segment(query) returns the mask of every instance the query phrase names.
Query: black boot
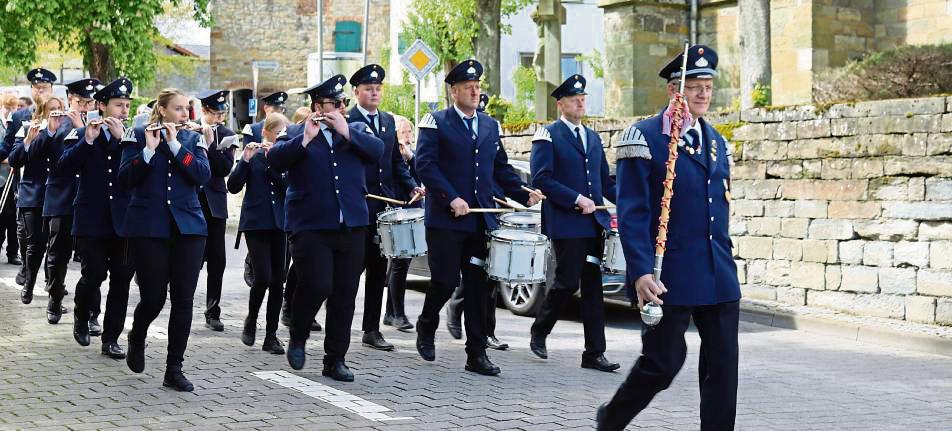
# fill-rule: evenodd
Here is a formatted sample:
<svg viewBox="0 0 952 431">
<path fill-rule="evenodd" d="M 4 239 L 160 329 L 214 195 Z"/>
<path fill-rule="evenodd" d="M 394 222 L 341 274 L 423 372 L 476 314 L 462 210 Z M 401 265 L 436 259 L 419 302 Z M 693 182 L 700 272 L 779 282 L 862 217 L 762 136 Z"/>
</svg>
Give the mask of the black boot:
<svg viewBox="0 0 952 431">
<path fill-rule="evenodd" d="M 466 371 L 474 372 L 482 375 L 491 376 L 498 375 L 501 371 L 498 367 L 493 364 L 485 354 L 473 356 L 468 357 L 465 367 Z"/>
<path fill-rule="evenodd" d="M 245 320 L 241 338 L 242 343 L 248 346 L 253 346 L 255 341 L 256 323 L 256 319 L 249 315 Z"/>
<path fill-rule="evenodd" d="M 62 308 L 60 300 L 56 300 L 51 296 L 48 302 L 47 313 L 48 323 L 53 324 L 57 324 L 61 320 L 62 312 Z"/>
<path fill-rule="evenodd" d="M 268 332 L 265 338 L 262 346 L 262 350 L 277 355 L 284 354 L 285 350 L 283 345 L 274 332 Z"/>
<path fill-rule="evenodd" d="M 33 289 L 30 287 L 24 287 L 21 289 L 20 296 L 21 302 L 24 304 L 30 304 L 33 299 Z"/>
<path fill-rule="evenodd" d="M 90 342 L 90 338 L 88 326 L 88 322 L 80 320 L 75 320 L 73 326 L 73 335 L 78 344 L 84 347 L 89 346 Z"/>
<path fill-rule="evenodd" d="M 546 336 L 541 335 L 533 332 L 530 338 L 530 350 L 538 357 L 543 359 L 547 359 Z"/>
<path fill-rule="evenodd" d="M 127 365 L 131 371 L 138 373 L 142 373 L 144 369 L 144 357 L 145 339 L 138 339 L 133 334 L 131 330 L 128 336 L 128 350 L 126 358 Z"/>
<path fill-rule="evenodd" d="M 306 340 L 294 340 L 293 337 L 290 341 L 286 354 L 288 359 L 289 365 L 295 370 L 301 370 L 304 366 L 306 359 L 306 355 L 305 350 Z"/>
<path fill-rule="evenodd" d="M 346 365 L 343 359 L 335 360 L 330 360 L 325 357 L 322 373 L 323 376 L 328 376 L 337 381 L 350 382 L 354 382 L 354 376 L 353 374 Z"/>
<path fill-rule="evenodd" d="M 163 386 L 172 388 L 181 392 L 191 392 L 195 389 L 190 381 L 183 374 L 180 366 L 168 366 L 163 379 Z"/>
</svg>

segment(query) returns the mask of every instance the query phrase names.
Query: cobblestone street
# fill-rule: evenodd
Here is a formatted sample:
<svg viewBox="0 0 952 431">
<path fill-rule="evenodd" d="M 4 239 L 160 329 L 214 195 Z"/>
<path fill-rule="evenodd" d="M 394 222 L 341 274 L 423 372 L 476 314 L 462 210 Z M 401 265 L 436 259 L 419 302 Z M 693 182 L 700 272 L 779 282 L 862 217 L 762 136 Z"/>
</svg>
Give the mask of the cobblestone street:
<svg viewBox="0 0 952 431">
<path fill-rule="evenodd" d="M 603 373 L 579 368 L 583 339 L 577 313 L 570 313 L 549 338 L 549 361 L 538 360 L 528 351 L 528 319 L 499 308 L 497 336 L 512 346 L 508 352 L 489 351 L 492 359 L 504 372 L 498 377 L 484 377 L 463 371 L 463 342 L 453 340 L 442 328 L 438 334 L 436 363 L 423 362 L 414 350 L 414 335 L 384 327 L 384 336 L 398 347 L 396 352 L 380 352 L 361 346 L 359 330 L 353 332 L 348 362 L 357 377 L 354 383 L 342 383 L 320 376 L 321 334 L 312 335 L 307 366 L 302 372 L 292 372 L 285 358 L 260 351 L 264 320 L 260 318 L 257 344 L 250 349 L 239 342 L 241 323 L 247 309 L 247 289 L 241 279 L 243 251 L 229 250 L 224 297 L 225 333 L 215 333 L 203 326 L 204 273 L 195 297 L 193 328 L 185 363 L 185 374 L 196 384 L 195 393 L 178 393 L 162 387 L 168 307 L 150 329 L 145 374 L 132 374 L 123 362 L 100 356 L 98 340 L 86 348 L 79 347 L 71 337 L 72 314 L 67 314 L 56 327 L 45 323 L 46 298 L 39 285 L 32 305 L 19 304 L 14 266 L 0 265 L 0 429 L 265 429 L 379 429 L 554 430 L 594 428 L 595 408 L 611 396 L 640 351 L 637 315 L 615 307 L 608 312 L 608 358 L 622 363 L 622 373 Z M 945 430 L 952 428 L 952 358 L 864 344 L 816 333 L 773 328 L 742 321 L 740 334 L 741 354 L 737 429 L 754 430 Z M 688 337 L 689 353 L 685 367 L 670 389 L 662 393 L 632 424 L 630 429 L 698 429 L 697 355 L 699 342 L 693 331 Z M 414 320 L 422 305 L 423 295 L 416 290 L 407 294 L 407 311 Z M 70 308 L 80 267 L 72 262 L 67 282 L 70 294 L 64 302 Z M 134 285 L 126 327 L 131 326 L 131 310 L 139 298 Z M 286 343 L 288 331 L 283 326 L 278 334 Z M 357 314 L 363 310 L 358 296 Z"/>
</svg>

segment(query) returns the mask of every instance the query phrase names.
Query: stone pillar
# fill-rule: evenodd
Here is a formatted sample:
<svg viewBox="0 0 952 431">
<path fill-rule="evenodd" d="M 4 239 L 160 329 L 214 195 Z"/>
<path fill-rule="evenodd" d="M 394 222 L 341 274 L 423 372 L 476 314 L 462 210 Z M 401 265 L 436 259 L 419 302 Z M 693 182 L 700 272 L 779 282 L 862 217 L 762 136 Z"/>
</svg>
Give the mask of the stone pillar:
<svg viewBox="0 0 952 431">
<path fill-rule="evenodd" d="M 598 6 L 604 9 L 604 31 L 606 39 L 605 72 L 606 117 L 625 117 L 655 113 L 667 104 L 667 97 L 663 81 L 657 73 L 666 63 L 683 49 L 683 40 L 689 35 L 686 19 L 687 9 L 684 1 L 668 0 L 647 1 L 643 0 L 601 0 Z"/>
<path fill-rule="evenodd" d="M 561 82 L 561 26 L 565 24 L 565 9 L 561 4 L 561 0 L 540 0 L 533 17 L 538 29 L 538 44 L 536 53 L 533 63 L 537 78 L 534 97 L 535 117 L 537 121 L 553 120 L 558 116 L 555 101 L 549 95 Z"/>
<path fill-rule="evenodd" d="M 500 28 L 501 0 L 477 0 L 476 5 L 478 22 L 480 30 L 474 44 L 476 58 L 485 65 L 485 80 L 488 85 L 488 95 L 500 95 L 500 80 L 501 74 L 500 47 L 501 35 Z"/>
<path fill-rule="evenodd" d="M 754 107 L 753 92 L 756 85 L 770 85 L 771 80 L 770 75 L 770 35 L 770 2 L 766 0 L 738 0 L 739 14 L 740 40 L 741 54 L 740 80 L 741 87 L 741 109 L 749 109 Z"/>
<path fill-rule="evenodd" d="M 815 70 L 826 68 L 827 62 L 826 51 L 816 49 L 814 45 L 814 0 L 773 0 L 771 4 L 770 18 L 771 24 L 771 82 L 772 104 L 777 105 L 790 105 L 812 102 L 812 88 Z"/>
</svg>

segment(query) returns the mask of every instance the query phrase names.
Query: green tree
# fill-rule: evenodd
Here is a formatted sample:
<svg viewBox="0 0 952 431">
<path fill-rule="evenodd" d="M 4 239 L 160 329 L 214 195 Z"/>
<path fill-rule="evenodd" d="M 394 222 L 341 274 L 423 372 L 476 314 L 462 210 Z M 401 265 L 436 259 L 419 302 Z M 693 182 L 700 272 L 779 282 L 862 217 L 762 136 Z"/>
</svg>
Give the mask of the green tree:
<svg viewBox="0 0 952 431">
<path fill-rule="evenodd" d="M 460 61 L 474 55 L 474 47 L 480 32 L 480 23 L 477 19 L 477 0 L 413 0 L 405 29 L 406 33 L 410 39 L 419 38 L 434 50 L 441 62 L 445 73 L 450 70 Z M 517 13 L 534 1 L 532 0 L 501 0 L 500 11 L 500 20 Z M 512 30 L 508 25 L 500 24 L 500 33 L 509 34 Z M 499 69 L 499 64 L 484 64 L 488 68 Z"/>
<path fill-rule="evenodd" d="M 191 4 L 194 18 L 203 26 L 211 25 L 208 7 L 211 0 L 79 0 L 8 0 L 5 7 L 0 10 L 0 67 L 4 66 L 25 69 L 32 67 L 37 62 L 37 48 L 43 40 L 51 40 L 64 50 L 74 50 L 82 53 L 85 68 L 94 76 L 107 82 L 121 75 L 139 83 L 147 83 L 153 81 L 156 68 L 156 58 L 153 48 L 153 41 L 158 32 L 155 26 L 155 18 L 172 8 Z"/>
</svg>

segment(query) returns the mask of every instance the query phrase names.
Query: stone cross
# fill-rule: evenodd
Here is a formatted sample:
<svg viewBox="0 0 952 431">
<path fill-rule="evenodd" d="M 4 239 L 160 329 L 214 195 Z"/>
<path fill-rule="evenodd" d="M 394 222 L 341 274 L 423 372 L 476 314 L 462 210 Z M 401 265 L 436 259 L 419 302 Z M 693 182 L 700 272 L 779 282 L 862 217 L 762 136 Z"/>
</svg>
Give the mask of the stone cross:
<svg viewBox="0 0 952 431">
<path fill-rule="evenodd" d="M 540 0 L 532 18 L 537 25 L 538 42 L 533 64 L 537 79 L 535 87 L 534 107 L 536 121 L 554 120 L 558 115 L 555 100 L 548 95 L 561 83 L 561 26 L 565 24 L 566 18 L 565 9 L 561 4 L 561 0 Z"/>
</svg>

